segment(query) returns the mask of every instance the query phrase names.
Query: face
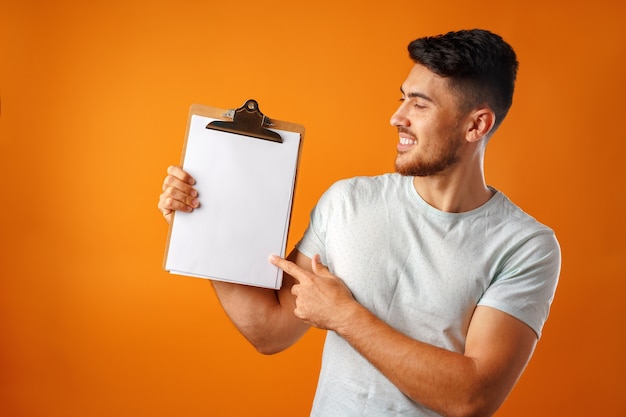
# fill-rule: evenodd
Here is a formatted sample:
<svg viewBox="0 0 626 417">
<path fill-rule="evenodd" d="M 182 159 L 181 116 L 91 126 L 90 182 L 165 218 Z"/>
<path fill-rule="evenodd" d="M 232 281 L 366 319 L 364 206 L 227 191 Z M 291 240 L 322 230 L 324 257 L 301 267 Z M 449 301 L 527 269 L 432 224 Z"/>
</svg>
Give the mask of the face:
<svg viewBox="0 0 626 417">
<path fill-rule="evenodd" d="M 401 88 L 402 96 L 400 106 L 391 119 L 390 123 L 398 128 L 399 140 L 397 147 L 396 171 L 402 175 L 415 176 L 429 176 L 443 173 L 458 163 L 460 156 L 460 151 L 465 141 L 465 133 L 463 127 L 463 117 L 459 110 L 456 97 L 444 78 L 438 76 L 421 65 L 415 64 Z"/>
</svg>

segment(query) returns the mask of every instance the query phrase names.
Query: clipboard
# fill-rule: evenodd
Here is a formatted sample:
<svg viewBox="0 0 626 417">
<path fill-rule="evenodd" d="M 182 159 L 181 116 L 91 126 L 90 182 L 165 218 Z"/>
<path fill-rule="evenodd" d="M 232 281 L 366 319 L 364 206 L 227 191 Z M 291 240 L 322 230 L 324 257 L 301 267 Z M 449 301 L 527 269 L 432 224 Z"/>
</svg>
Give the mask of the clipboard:
<svg viewBox="0 0 626 417">
<path fill-rule="evenodd" d="M 300 124 L 270 119 L 261 112 L 256 100 L 247 100 L 243 106 L 232 111 L 196 104 L 190 107 L 180 166 L 195 178 L 201 206 L 190 213 L 175 212 L 169 229 L 163 268 L 173 274 L 275 289 L 282 286 L 282 271 L 268 262 L 269 254 L 279 254 L 284 258 L 299 162 L 305 128 Z"/>
</svg>

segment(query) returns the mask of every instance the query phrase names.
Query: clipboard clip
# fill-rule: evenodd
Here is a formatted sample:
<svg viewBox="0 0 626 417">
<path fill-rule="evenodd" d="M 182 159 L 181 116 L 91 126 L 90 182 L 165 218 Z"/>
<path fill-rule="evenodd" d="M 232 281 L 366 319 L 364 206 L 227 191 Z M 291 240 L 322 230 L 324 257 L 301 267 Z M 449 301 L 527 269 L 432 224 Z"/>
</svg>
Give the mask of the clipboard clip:
<svg viewBox="0 0 626 417">
<path fill-rule="evenodd" d="M 283 142 L 282 138 L 279 134 L 264 127 L 272 124 L 271 120 L 261 113 L 257 101 L 252 99 L 248 99 L 243 106 L 233 111 L 229 111 L 228 115 L 232 114 L 233 122 L 217 120 L 209 123 L 205 128 L 267 140 L 279 143 Z"/>
</svg>

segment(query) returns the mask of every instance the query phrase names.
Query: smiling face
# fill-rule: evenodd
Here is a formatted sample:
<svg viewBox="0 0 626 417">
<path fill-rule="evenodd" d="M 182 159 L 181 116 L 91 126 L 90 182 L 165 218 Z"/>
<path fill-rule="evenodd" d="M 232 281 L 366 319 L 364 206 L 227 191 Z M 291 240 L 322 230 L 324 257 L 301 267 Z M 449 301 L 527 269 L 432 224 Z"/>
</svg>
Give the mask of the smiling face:
<svg viewBox="0 0 626 417">
<path fill-rule="evenodd" d="M 465 143 L 466 114 L 460 111 L 457 97 L 449 86 L 447 80 L 435 74 L 422 65 L 415 64 L 401 88 L 402 95 L 401 104 L 390 120 L 391 124 L 399 129 L 399 141 L 397 147 L 396 171 L 402 175 L 415 176 L 428 176 L 442 174 L 458 163 L 461 157 L 460 151 Z"/>
</svg>

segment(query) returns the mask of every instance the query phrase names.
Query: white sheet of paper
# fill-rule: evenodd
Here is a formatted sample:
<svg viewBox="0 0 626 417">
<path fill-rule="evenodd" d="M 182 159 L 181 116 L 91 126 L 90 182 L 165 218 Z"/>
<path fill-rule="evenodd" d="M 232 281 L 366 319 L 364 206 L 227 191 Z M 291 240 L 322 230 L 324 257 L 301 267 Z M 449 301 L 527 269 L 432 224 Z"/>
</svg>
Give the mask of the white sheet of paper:
<svg viewBox="0 0 626 417">
<path fill-rule="evenodd" d="M 276 130 L 284 140 L 280 143 L 207 129 L 206 125 L 214 119 L 192 114 L 183 163 L 183 168 L 195 178 L 201 206 L 191 213 L 176 212 L 171 228 L 165 268 L 175 274 L 192 276 L 278 289 L 282 283 L 282 271 L 270 264 L 267 259 L 271 253 L 284 256 L 292 202 L 300 142 L 300 133 Z"/>
</svg>

